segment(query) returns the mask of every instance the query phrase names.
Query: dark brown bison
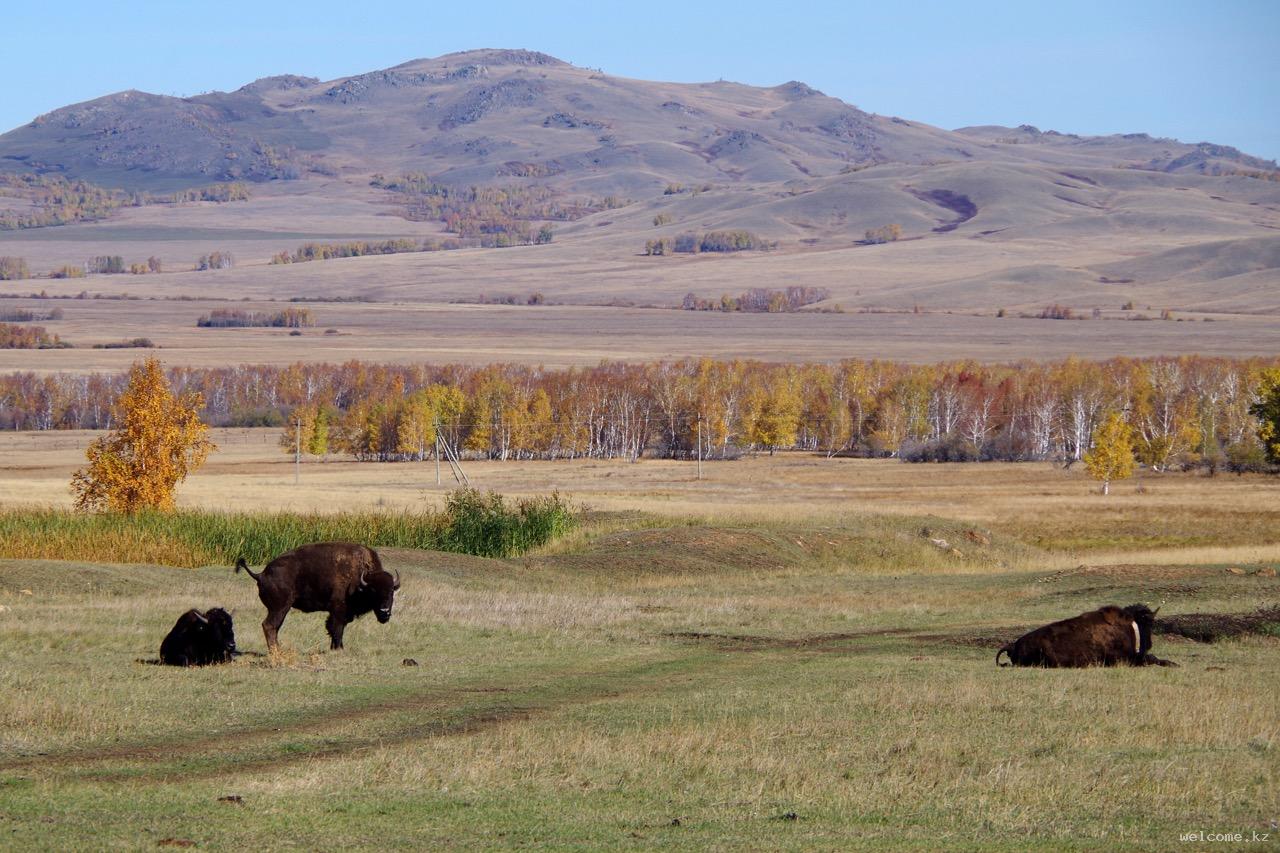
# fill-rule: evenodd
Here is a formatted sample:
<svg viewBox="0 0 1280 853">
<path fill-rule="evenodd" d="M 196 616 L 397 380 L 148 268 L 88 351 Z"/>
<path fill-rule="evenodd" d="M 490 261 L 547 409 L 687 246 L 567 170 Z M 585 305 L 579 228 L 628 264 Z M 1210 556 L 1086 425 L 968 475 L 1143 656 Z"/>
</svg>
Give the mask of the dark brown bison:
<svg viewBox="0 0 1280 853">
<path fill-rule="evenodd" d="M 1001 655 L 1006 655 L 1013 666 L 1067 667 L 1110 666 L 1122 664 L 1136 666 L 1156 665 L 1177 666 L 1172 662 L 1159 659 L 1150 653 L 1155 612 L 1141 603 L 1122 608 L 1111 605 L 1038 628 L 999 649 L 995 661 L 1002 667 L 1010 664 L 1000 662 Z"/>
<path fill-rule="evenodd" d="M 237 654 L 231 614 L 220 608 L 214 608 L 204 612 L 194 609 L 182 614 L 162 642 L 160 649 L 160 659 L 163 664 L 178 666 L 198 666 L 228 662 Z"/>
<path fill-rule="evenodd" d="M 331 639 L 331 649 L 342 649 L 344 626 L 371 610 L 381 624 L 390 620 L 395 592 L 400 588 L 400 579 L 383 570 L 377 553 L 364 545 L 348 543 L 315 543 L 302 546 L 276 557 L 259 573 L 253 573 L 242 557 L 237 562 L 236 571 L 244 570 L 257 582 L 259 595 L 268 612 L 262 624 L 268 648 L 277 648 L 278 632 L 290 608 L 306 612 L 328 612 L 326 627 Z"/>
</svg>

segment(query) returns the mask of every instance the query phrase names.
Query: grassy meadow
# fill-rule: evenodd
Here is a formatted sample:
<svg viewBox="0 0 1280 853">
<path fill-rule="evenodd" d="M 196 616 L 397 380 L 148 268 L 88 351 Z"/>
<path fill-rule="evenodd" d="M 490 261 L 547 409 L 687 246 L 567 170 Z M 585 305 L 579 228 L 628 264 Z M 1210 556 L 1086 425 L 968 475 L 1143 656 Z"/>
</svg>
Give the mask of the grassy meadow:
<svg viewBox="0 0 1280 853">
<path fill-rule="evenodd" d="M 1036 465 L 910 465 L 787 455 L 706 466 L 702 482 L 688 463 L 468 465 L 474 483 L 517 496 L 556 486 L 587 507 L 578 527 L 519 556 L 497 559 L 387 546 L 380 553 L 405 581 L 389 625 L 362 618 L 348 629 L 346 651 L 328 653 L 322 615 L 291 613 L 281 631 L 282 653 L 266 656 L 254 584 L 225 562 L 198 568 L 7 555 L 0 566 L 0 846 L 24 849 L 256 848 L 813 849 L 1175 849 L 1187 831 L 1269 833 L 1272 840 L 1229 846 L 1272 850 L 1280 808 L 1280 624 L 1262 621 L 1210 643 L 1158 634 L 1155 652 L 1180 668 L 1049 671 L 996 668 L 994 649 L 1027 628 L 1107 603 L 1161 603 L 1161 615 L 1250 613 L 1280 601 L 1280 483 L 1263 477 L 1143 476 L 1105 499 L 1077 472 Z M 199 517 L 281 495 L 305 519 L 327 504 L 378 515 L 442 502 L 426 467 L 312 463 L 293 492 L 291 464 L 264 440 L 226 446 L 183 490 L 185 510 Z M 241 658 L 227 666 L 185 671 L 152 665 L 162 636 L 185 608 L 234 607 Z M 0 474 L 5 518 L 22 518 L 16 482 L 30 477 L 29 499 L 40 499 L 72 451 L 46 444 Z"/>
</svg>

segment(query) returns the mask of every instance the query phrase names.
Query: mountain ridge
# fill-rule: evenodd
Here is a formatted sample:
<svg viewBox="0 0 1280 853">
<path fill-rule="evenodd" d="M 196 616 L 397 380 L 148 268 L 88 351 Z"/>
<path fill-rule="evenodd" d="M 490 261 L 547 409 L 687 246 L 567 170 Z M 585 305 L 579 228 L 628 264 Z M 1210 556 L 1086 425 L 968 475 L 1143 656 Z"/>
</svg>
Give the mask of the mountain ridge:
<svg viewBox="0 0 1280 853">
<path fill-rule="evenodd" d="M 776 182 L 834 175 L 843 169 L 890 163 L 922 165 L 951 160 L 1032 161 L 1054 159 L 1069 165 L 1115 165 L 1173 173 L 1220 174 L 1244 169 L 1275 170 L 1276 164 L 1219 144 L 1182 142 L 1139 134 L 1087 136 L 1021 127 L 978 126 L 947 130 L 900 117 L 871 114 L 796 80 L 764 88 L 726 81 L 682 83 L 635 80 L 579 67 L 538 51 L 489 48 L 415 59 L 387 68 L 328 80 L 285 73 L 260 78 L 230 92 L 217 91 L 184 98 L 128 90 L 52 110 L 0 137 L 0 170 L 51 172 L 130 190 L 183 187 L 224 180 L 272 181 L 368 172 L 421 171 L 454 183 L 494 183 L 509 179 L 513 162 L 566 190 L 611 186 L 617 192 L 646 192 L 675 181 Z"/>
</svg>

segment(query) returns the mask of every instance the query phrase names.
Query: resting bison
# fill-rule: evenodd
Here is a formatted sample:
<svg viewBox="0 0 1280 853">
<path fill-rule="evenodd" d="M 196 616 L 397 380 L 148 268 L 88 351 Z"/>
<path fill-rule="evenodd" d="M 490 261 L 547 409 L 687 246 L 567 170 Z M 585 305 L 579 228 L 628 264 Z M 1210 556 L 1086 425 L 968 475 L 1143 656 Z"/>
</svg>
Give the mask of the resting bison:
<svg viewBox="0 0 1280 853">
<path fill-rule="evenodd" d="M 163 641 L 160 648 L 160 659 L 163 664 L 178 666 L 194 666 L 228 662 L 237 654 L 231 615 L 224 609 L 214 608 L 204 612 L 194 609 L 188 611 L 181 616 Z"/>
<path fill-rule="evenodd" d="M 400 578 L 383 571 L 377 552 L 365 546 L 351 543 L 317 543 L 302 546 L 278 556 L 260 573 L 253 573 L 242 557 L 237 562 L 236 571 L 244 570 L 257 582 L 259 597 L 269 612 L 262 624 L 268 648 L 277 648 L 278 632 L 290 608 L 306 612 L 328 612 L 326 627 L 331 639 L 331 649 L 342 649 L 344 627 L 360 615 L 373 611 L 381 624 L 390 620 L 395 592 L 400 588 Z"/>
<path fill-rule="evenodd" d="M 1155 613 L 1145 605 L 1136 604 L 1123 608 L 1111 605 L 1038 628 L 1004 646 L 997 652 L 996 661 L 1000 666 L 1009 666 L 1000 662 L 1000 655 L 1007 655 L 1011 664 L 1017 666 L 1066 667 L 1111 666 L 1122 664 L 1137 666 L 1153 665 L 1177 666 L 1150 654 Z"/>
</svg>

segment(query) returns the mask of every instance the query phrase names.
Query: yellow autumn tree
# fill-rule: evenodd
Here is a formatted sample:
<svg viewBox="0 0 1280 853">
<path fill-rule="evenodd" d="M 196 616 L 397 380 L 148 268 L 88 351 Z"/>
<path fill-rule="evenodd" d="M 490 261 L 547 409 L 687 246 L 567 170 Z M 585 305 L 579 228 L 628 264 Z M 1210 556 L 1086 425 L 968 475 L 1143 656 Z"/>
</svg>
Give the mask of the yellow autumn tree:
<svg viewBox="0 0 1280 853">
<path fill-rule="evenodd" d="M 329 410 L 322 405 L 312 404 L 305 404 L 296 407 L 282 428 L 279 440 L 279 444 L 283 452 L 292 455 L 299 449 L 303 452 L 313 456 L 325 456 L 329 451 L 329 440 L 331 417 Z"/>
<path fill-rule="evenodd" d="M 756 386 L 747 397 L 743 418 L 746 435 L 752 443 L 769 449 L 770 455 L 779 447 L 792 445 L 796 443 L 802 406 L 795 370 L 787 370 L 784 374 L 775 378 L 772 384 L 768 384 L 769 377 L 758 377 Z"/>
<path fill-rule="evenodd" d="M 1271 368 L 1262 372 L 1259 378 L 1257 394 L 1258 398 L 1250 407 L 1249 411 L 1259 422 L 1257 436 L 1263 445 L 1266 457 L 1271 463 L 1280 463 L 1280 368 Z"/>
<path fill-rule="evenodd" d="M 1132 473 L 1134 467 L 1133 442 L 1133 431 L 1120 414 L 1112 412 L 1095 430 L 1092 437 L 1093 446 L 1083 457 L 1087 469 L 1093 478 L 1102 482 L 1103 495 L 1109 494 L 1110 481 L 1128 478 Z"/>
<path fill-rule="evenodd" d="M 74 474 L 71 483 L 78 509 L 88 511 L 107 510 L 131 514 L 146 509 L 167 511 L 173 508 L 175 487 L 201 465 L 216 447 L 207 437 L 208 427 L 200 420 L 198 412 L 204 403 L 197 392 L 176 397 L 170 388 L 159 360 L 151 358 L 133 365 L 127 386 L 114 405 L 115 430 L 91 443 L 86 453 L 88 465 Z"/>
</svg>

